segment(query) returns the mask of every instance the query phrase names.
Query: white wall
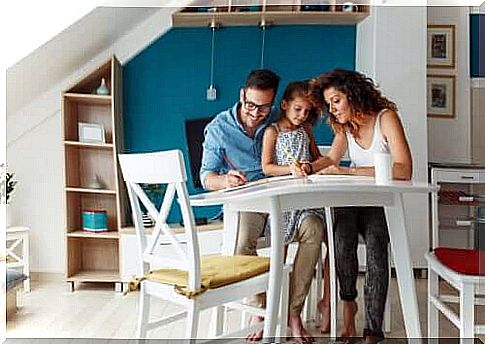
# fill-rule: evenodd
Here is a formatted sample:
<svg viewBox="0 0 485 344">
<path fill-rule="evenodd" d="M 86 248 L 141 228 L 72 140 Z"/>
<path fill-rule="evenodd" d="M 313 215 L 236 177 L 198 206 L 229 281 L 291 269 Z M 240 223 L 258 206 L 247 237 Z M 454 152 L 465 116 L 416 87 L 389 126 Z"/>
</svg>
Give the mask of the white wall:
<svg viewBox="0 0 485 344">
<path fill-rule="evenodd" d="M 10 171 L 15 172 L 16 179 L 19 181 L 11 206 L 13 225 L 25 225 L 31 227 L 31 271 L 64 273 L 65 269 L 65 200 L 63 169 L 63 149 L 61 127 L 60 100 L 61 92 L 66 89 L 75 81 L 109 59 L 112 54 L 116 54 L 121 63 L 125 62 L 171 27 L 171 13 L 176 8 L 162 8 L 159 12 L 153 15 L 109 46 L 100 54 L 92 57 L 89 63 L 80 67 L 73 75 L 66 75 L 65 79 L 50 88 L 41 96 L 29 104 L 25 104 L 20 110 L 7 116 L 7 161 Z M 20 91 L 13 77 L 6 87 Z M 77 39 L 84 37 L 80 34 Z M 7 102 L 7 113 L 9 108 Z"/>
<path fill-rule="evenodd" d="M 31 228 L 30 237 L 30 262 L 32 271 L 55 272 L 63 272 L 65 263 L 64 224 L 64 202 L 61 130 L 60 112 L 57 112 L 46 120 L 42 125 L 37 127 L 22 139 L 17 141 L 7 149 L 7 157 L 10 170 L 15 171 L 15 176 L 18 181 L 17 188 L 11 203 L 12 217 L 12 223 L 24 225 Z"/>
<path fill-rule="evenodd" d="M 372 16 L 358 26 L 357 69 L 367 74 L 375 80 L 385 95 L 397 103 L 401 119 L 403 123 L 413 156 L 413 180 L 426 182 L 428 157 L 427 150 L 426 104 L 426 7 L 381 7 L 372 7 Z M 413 263 L 415 267 L 425 267 L 424 254 L 429 248 L 428 195 L 414 196 L 405 196 L 406 223 L 412 248 Z"/>
<path fill-rule="evenodd" d="M 439 118 L 428 118 L 428 137 L 429 159 L 432 162 L 458 162 L 467 163 L 471 162 L 472 156 L 472 140 L 470 98 L 471 100 L 469 70 L 469 20 L 468 16 L 469 12 L 469 7 L 428 7 L 428 24 L 455 25 L 456 47 L 456 58 L 455 69 L 448 70 L 435 68 L 428 70 L 428 74 L 447 75 L 456 75 L 456 111 L 455 118 L 451 119 Z"/>
</svg>

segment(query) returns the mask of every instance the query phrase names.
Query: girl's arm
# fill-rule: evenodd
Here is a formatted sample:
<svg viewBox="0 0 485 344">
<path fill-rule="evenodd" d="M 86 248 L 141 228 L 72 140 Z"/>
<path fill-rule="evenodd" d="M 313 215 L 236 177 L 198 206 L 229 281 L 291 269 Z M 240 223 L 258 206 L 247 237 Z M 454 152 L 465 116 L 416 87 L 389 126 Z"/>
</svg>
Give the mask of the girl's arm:
<svg viewBox="0 0 485 344">
<path fill-rule="evenodd" d="M 388 143 L 393 164 L 392 169 L 393 175 L 393 179 L 402 180 L 410 180 L 412 176 L 412 158 L 410 150 L 404 131 L 402 124 L 396 112 L 388 109 L 381 117 L 381 129 L 384 137 Z"/>
<path fill-rule="evenodd" d="M 268 176 L 277 176 L 291 174 L 291 166 L 280 166 L 274 163 L 273 158 L 276 144 L 276 140 L 278 135 L 277 130 L 273 126 L 269 126 L 264 133 L 263 140 L 261 164 L 262 164 L 263 173 Z"/>
</svg>

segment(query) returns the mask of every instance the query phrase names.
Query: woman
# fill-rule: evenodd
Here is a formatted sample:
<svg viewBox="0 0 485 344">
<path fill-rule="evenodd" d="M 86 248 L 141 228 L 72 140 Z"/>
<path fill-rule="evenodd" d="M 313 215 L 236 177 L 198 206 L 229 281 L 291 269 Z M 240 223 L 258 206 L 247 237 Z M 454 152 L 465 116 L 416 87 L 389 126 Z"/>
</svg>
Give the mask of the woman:
<svg viewBox="0 0 485 344">
<path fill-rule="evenodd" d="M 367 176 L 374 176 L 374 153 L 390 153 L 393 162 L 392 169 L 393 179 L 410 180 L 412 175 L 412 158 L 402 125 L 398 116 L 396 104 L 382 95 L 371 79 L 358 72 L 336 69 L 320 76 L 315 83 L 320 89 L 324 99 L 326 109 L 330 114 L 329 121 L 335 135 L 331 148 L 327 156 L 327 167 L 320 170 L 318 174 L 345 174 Z M 382 327 L 383 317 L 388 287 L 388 232 L 383 207 L 345 207 L 335 209 L 335 238 L 336 266 L 340 287 L 340 296 L 343 301 L 344 328 L 341 336 L 348 337 L 356 337 L 355 316 L 358 308 L 355 300 L 357 296 L 356 283 L 358 272 L 357 248 L 359 233 L 363 236 L 366 246 L 367 268 L 364 291 L 366 325 L 363 332 L 367 343 L 376 342 L 384 338 Z M 351 162 L 351 167 L 340 167 L 339 162 L 348 149 Z"/>
</svg>

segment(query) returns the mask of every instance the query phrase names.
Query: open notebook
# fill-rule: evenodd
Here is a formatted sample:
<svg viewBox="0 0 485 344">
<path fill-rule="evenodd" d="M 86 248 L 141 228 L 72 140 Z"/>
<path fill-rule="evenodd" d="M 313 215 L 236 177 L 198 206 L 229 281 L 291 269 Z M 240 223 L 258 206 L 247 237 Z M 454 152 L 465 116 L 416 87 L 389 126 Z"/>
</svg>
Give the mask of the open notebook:
<svg viewBox="0 0 485 344">
<path fill-rule="evenodd" d="M 295 176 L 289 175 L 272 177 L 261 179 L 255 181 L 249 182 L 243 185 L 238 186 L 219 190 L 219 192 L 229 192 L 242 189 L 264 184 L 269 183 L 287 180 L 306 179 L 310 181 L 317 182 L 337 180 L 351 180 L 355 181 L 360 180 L 360 181 L 369 180 L 373 180 L 374 178 L 370 176 L 341 175 L 334 175 L 330 174 L 326 175 L 320 175 L 314 174 L 307 176 Z"/>
<path fill-rule="evenodd" d="M 302 178 L 306 178 L 304 177 L 288 175 L 284 175 L 286 176 L 280 176 L 265 178 L 249 182 L 243 185 L 228 188 L 220 190 L 218 191 L 223 192 L 228 192 L 238 190 L 255 186 L 264 184 L 278 181 L 295 179 Z"/>
</svg>

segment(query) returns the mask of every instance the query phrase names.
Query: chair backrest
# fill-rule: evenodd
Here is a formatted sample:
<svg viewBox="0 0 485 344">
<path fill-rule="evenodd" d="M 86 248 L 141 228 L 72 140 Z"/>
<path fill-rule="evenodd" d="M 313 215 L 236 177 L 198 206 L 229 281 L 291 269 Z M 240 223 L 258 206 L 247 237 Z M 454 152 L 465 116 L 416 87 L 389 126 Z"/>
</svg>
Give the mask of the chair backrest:
<svg viewBox="0 0 485 344">
<path fill-rule="evenodd" d="M 198 241 L 193 213 L 189 201 L 189 197 L 186 185 L 187 175 L 181 150 L 172 150 L 150 153 L 120 154 L 119 160 L 124 180 L 127 187 L 138 243 L 138 250 L 140 269 L 145 274 L 149 265 L 155 265 L 184 270 L 188 271 L 188 287 L 193 290 L 200 289 L 200 257 Z M 187 244 L 182 245 L 166 222 L 170 210 L 175 197 L 176 193 L 181 210 Z M 166 184 L 166 188 L 162 204 L 159 211 L 139 184 Z M 161 256 L 158 251 L 161 239 L 169 238 L 178 255 L 177 259 L 171 259 Z M 155 220 L 155 226 L 151 235 L 147 236 L 143 223 L 140 202 Z"/>
</svg>

